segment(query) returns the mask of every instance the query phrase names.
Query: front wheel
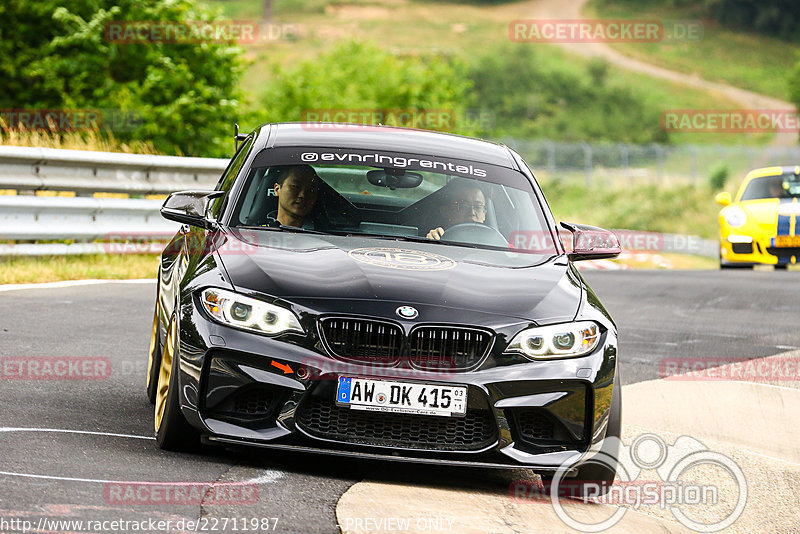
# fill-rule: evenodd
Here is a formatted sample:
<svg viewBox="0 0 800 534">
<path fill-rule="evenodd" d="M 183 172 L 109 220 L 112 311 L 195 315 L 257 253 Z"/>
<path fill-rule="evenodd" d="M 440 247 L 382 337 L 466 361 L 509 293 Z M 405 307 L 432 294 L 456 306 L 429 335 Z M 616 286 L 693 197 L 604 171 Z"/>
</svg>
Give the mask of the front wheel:
<svg viewBox="0 0 800 534">
<path fill-rule="evenodd" d="M 579 467 L 576 479 L 579 483 L 596 484 L 600 489 L 600 495 L 604 495 L 609 491 L 616 476 L 621 435 L 621 417 L 622 413 L 621 396 L 621 390 L 619 378 L 619 373 L 616 373 L 614 381 L 611 405 L 605 440 L 602 449 L 604 453 L 604 462 L 590 462 L 583 466 Z"/>
<path fill-rule="evenodd" d="M 199 443 L 199 432 L 187 422 L 181 411 L 178 374 L 179 370 L 177 323 L 177 311 L 169 324 L 160 362 L 154 414 L 154 424 L 157 443 L 160 448 L 172 451 L 191 451 L 196 449 Z"/>
</svg>

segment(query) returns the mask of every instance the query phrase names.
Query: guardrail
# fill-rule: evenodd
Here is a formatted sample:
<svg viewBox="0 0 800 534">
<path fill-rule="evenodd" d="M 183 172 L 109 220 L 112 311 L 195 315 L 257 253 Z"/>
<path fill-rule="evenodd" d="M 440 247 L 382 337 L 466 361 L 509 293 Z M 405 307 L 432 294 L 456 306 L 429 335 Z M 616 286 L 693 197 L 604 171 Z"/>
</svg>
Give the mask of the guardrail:
<svg viewBox="0 0 800 534">
<path fill-rule="evenodd" d="M 151 240 L 169 240 L 181 225 L 164 219 L 159 212 L 162 202 L 158 200 L 69 197 L 0 196 L 0 241 L 52 241 L 71 240 L 77 243 L 34 243 L 0 244 L 0 256 L 21 255 L 54 255 L 100 253 L 160 252 L 159 245 L 147 246 Z M 717 242 L 694 236 L 621 230 L 616 230 L 624 250 L 654 252 L 673 252 L 717 257 Z"/>
<path fill-rule="evenodd" d="M 109 252 L 108 246 L 90 241 L 104 241 L 123 240 L 127 237 L 146 236 L 151 239 L 167 239 L 174 235 L 180 225 L 174 222 L 165 220 L 160 213 L 161 201 L 140 199 L 115 199 L 74 197 L 0 196 L 0 241 L 42 241 L 65 240 L 78 241 L 71 244 L 45 243 L 0 244 L 0 256 L 17 255 L 53 255 L 99 253 Z"/>
<path fill-rule="evenodd" d="M 22 195 L 0 195 L 0 241 L 75 241 L 75 243 L 34 243 L 0 244 L 0 256 L 105 253 L 120 253 L 146 250 L 157 252 L 158 246 L 148 249 L 137 242 L 137 246 L 129 248 L 123 246 L 125 240 L 168 239 L 177 231 L 179 224 L 162 219 L 160 214 L 161 200 L 76 197 L 53 197 Z M 97 192 L 125 193 L 134 195 L 166 194 L 179 190 L 212 189 L 229 162 L 225 159 L 174 157 L 41 148 L 0 146 L 0 189 L 70 191 L 84 196 Z M 688 253 L 717 258 L 717 242 L 698 237 L 619 230 L 624 250 L 634 250 Z M 108 242 L 115 242 L 116 246 L 108 246 Z"/>
<path fill-rule="evenodd" d="M 160 213 L 161 201 L 138 199 L 118 199 L 20 196 L 0 196 L 0 240 L 64 240 L 89 241 L 106 239 L 115 235 L 133 235 L 172 236 L 177 230 L 178 224 L 164 219 Z"/>
<path fill-rule="evenodd" d="M 0 189 L 27 190 L 74 191 L 79 194 L 89 194 L 97 192 L 125 193 L 138 195 L 155 194 L 166 194 L 179 190 L 213 188 L 227 165 L 228 159 L 202 158 L 132 154 L 26 147 L 0 146 Z"/>
</svg>

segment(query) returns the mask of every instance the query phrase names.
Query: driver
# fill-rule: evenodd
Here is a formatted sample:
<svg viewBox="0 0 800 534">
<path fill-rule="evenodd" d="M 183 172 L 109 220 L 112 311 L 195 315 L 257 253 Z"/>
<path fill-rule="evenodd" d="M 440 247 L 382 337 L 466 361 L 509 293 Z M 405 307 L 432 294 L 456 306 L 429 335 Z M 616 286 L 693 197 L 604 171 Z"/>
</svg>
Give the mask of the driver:
<svg viewBox="0 0 800 534">
<path fill-rule="evenodd" d="M 276 171 L 278 175 L 274 187 L 274 193 L 278 199 L 278 210 L 274 219 L 283 226 L 303 227 L 307 215 L 312 211 L 318 196 L 320 180 L 313 168 L 307 164 L 281 167 Z"/>
<path fill-rule="evenodd" d="M 440 209 L 445 221 L 444 226 L 448 227 L 464 223 L 484 223 L 486 216 L 486 200 L 483 192 L 479 187 L 468 184 L 461 184 L 453 187 L 444 198 L 444 202 Z M 439 240 L 444 232 L 444 228 L 440 226 L 429 231 L 425 237 L 431 239 Z"/>
</svg>

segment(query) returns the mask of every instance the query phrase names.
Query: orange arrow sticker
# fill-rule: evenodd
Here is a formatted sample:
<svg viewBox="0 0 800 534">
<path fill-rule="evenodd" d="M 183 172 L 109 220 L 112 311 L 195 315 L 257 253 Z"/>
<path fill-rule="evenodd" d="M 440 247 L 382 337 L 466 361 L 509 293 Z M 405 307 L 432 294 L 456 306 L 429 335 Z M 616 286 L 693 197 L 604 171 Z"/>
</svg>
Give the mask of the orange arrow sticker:
<svg viewBox="0 0 800 534">
<path fill-rule="evenodd" d="M 290 374 L 294 372 L 291 367 L 287 364 L 282 364 L 273 360 L 271 363 L 271 365 L 282 370 L 285 374 Z"/>
</svg>

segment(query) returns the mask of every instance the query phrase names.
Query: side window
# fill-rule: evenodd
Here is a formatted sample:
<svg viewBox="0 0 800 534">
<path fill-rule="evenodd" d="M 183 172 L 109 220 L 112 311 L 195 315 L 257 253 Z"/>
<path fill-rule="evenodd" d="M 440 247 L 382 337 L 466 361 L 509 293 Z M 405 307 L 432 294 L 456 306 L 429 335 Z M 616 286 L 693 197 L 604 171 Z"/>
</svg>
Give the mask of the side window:
<svg viewBox="0 0 800 534">
<path fill-rule="evenodd" d="M 251 147 L 254 138 L 251 135 L 240 148 L 237 154 L 221 178 L 215 190 L 221 190 L 226 192 L 226 195 L 214 200 L 210 210 L 212 217 L 216 219 L 220 214 L 228 196 L 227 194 L 229 192 L 233 183 L 244 163 Z"/>
</svg>

